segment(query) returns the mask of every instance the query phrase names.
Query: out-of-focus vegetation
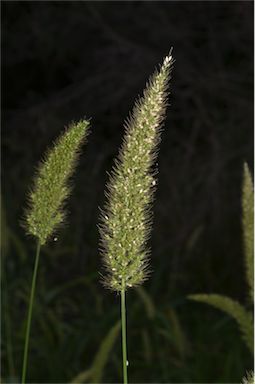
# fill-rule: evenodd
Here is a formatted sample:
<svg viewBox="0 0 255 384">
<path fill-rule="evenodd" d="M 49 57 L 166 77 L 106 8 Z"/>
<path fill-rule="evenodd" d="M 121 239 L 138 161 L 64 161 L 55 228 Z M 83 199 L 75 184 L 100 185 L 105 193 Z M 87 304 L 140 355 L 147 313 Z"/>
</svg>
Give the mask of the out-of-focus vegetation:
<svg viewBox="0 0 255 384">
<path fill-rule="evenodd" d="M 98 273 L 81 274 L 57 284 L 55 278 L 62 255 L 53 244 L 42 253 L 46 267 L 42 264 L 38 281 L 37 299 L 34 309 L 34 323 L 32 332 L 29 376 L 31 381 L 42 382 L 121 382 L 121 355 L 119 333 L 119 323 L 113 326 L 119 316 L 117 297 L 113 299 L 103 294 L 98 282 Z M 250 356 L 238 335 L 238 329 L 229 317 L 203 307 L 200 311 L 197 306 L 185 300 L 183 296 L 178 295 L 167 302 L 166 297 L 156 295 L 151 291 L 139 288 L 128 296 L 129 354 L 133 363 L 129 368 L 132 379 L 137 382 L 154 382 L 160 378 L 162 382 L 203 382 L 207 376 L 214 382 L 235 382 L 237 377 L 241 378 L 252 363 Z M 15 265 L 10 265 L 8 272 L 8 287 L 3 287 L 4 298 L 3 303 L 3 337 L 2 341 L 4 370 L 3 371 L 6 382 L 17 382 L 21 366 L 24 336 L 25 317 L 20 316 L 27 304 L 29 289 L 29 279 L 31 272 L 27 266 L 28 255 L 20 239 L 13 241 L 9 228 L 6 234 L 10 234 L 6 256 L 3 261 L 4 277 L 6 276 L 6 257 L 15 254 Z M 68 249 L 61 244 L 62 253 L 73 258 L 72 263 L 76 262 L 75 244 Z M 13 273 L 16 279 L 10 279 Z"/>
<path fill-rule="evenodd" d="M 252 166 L 253 142 L 253 54 L 253 6 L 252 2 L 51 2 L 7 2 L 2 2 L 3 91 L 2 106 L 2 215 L 3 219 L 2 232 L 2 377 L 5 382 L 17 382 L 20 373 L 23 349 L 25 318 L 33 261 L 34 247 L 24 235 L 19 223 L 34 167 L 48 144 L 66 122 L 86 116 L 93 116 L 93 131 L 74 182 L 73 194 L 70 202 L 69 225 L 64 228 L 57 242 L 50 243 L 43 251 L 38 282 L 32 335 L 29 379 L 34 382 L 70 382 L 83 373 L 83 381 L 117 382 L 121 380 L 121 347 L 117 323 L 119 316 L 119 298 L 107 293 L 100 284 L 97 223 L 99 214 L 98 206 L 103 206 L 105 182 L 121 140 L 123 119 L 132 106 L 133 99 L 142 89 L 155 64 L 173 45 L 176 62 L 172 88 L 171 105 L 164 131 L 159 160 L 160 170 L 154 210 L 154 222 L 151 241 L 152 253 L 151 262 L 153 274 L 142 290 L 133 290 L 128 297 L 129 354 L 131 363 L 129 370 L 133 382 L 240 382 L 246 371 L 252 370 L 252 358 L 238 334 L 238 327 L 228 316 L 209 307 L 199 306 L 186 300 L 186 295 L 196 292 L 218 292 L 244 301 L 246 289 L 243 264 L 243 243 L 241 225 L 241 185 L 244 159 Z"/>
<path fill-rule="evenodd" d="M 240 329 L 240 331 L 244 341 L 252 354 L 254 354 L 254 323 L 253 312 L 249 310 L 252 305 L 253 307 L 254 287 L 254 195 L 252 178 L 247 165 L 245 163 L 244 170 L 242 192 L 242 220 L 243 226 L 242 230 L 244 241 L 245 264 L 247 288 L 249 288 L 249 308 L 248 310 L 242 305 L 234 299 L 221 295 L 215 294 L 202 294 L 190 295 L 189 298 L 193 300 L 211 305 L 223 311 L 235 319 Z"/>
</svg>

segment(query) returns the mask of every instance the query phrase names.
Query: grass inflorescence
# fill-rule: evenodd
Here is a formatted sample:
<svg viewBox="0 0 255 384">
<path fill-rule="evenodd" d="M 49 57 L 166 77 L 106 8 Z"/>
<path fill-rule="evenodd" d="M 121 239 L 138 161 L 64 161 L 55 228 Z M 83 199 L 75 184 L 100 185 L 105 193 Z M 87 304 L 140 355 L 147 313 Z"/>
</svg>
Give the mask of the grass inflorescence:
<svg viewBox="0 0 255 384">
<path fill-rule="evenodd" d="M 63 222 L 65 215 L 63 205 L 70 192 L 70 188 L 68 181 L 74 169 L 78 156 L 80 148 L 87 135 L 89 122 L 85 120 L 81 120 L 80 122 L 72 124 L 60 137 L 55 143 L 52 149 L 47 152 L 43 161 L 39 164 L 37 175 L 34 182 L 34 186 L 29 198 L 29 208 L 26 217 L 26 225 L 28 233 L 38 238 L 41 245 L 45 244 L 48 239 L 56 228 Z"/>
<path fill-rule="evenodd" d="M 56 229 L 64 220 L 64 216 L 63 205 L 70 192 L 70 188 L 68 184 L 69 179 L 74 170 L 80 148 L 87 134 L 89 123 L 85 120 L 75 123 L 73 123 L 59 138 L 54 144 L 51 150 L 49 150 L 38 168 L 37 176 L 34 182 L 34 187 L 31 192 L 29 201 L 30 205 L 26 217 L 26 226 L 28 233 L 37 238 L 37 245 L 31 286 L 26 325 L 24 350 L 21 383 L 25 384 L 27 367 L 30 333 L 34 301 L 41 246 L 43 246 Z"/>
<path fill-rule="evenodd" d="M 140 285 L 146 278 L 148 274 L 148 252 L 147 242 L 151 221 L 151 212 L 150 208 L 156 183 L 154 165 L 157 152 L 157 146 L 160 140 L 161 125 L 164 118 L 167 101 L 169 76 L 173 60 L 171 54 L 165 58 L 162 65 L 148 83 L 142 97 L 136 102 L 132 114 L 125 124 L 125 136 L 108 185 L 108 201 L 102 216 L 101 230 L 104 262 L 106 273 L 104 277 L 104 284 L 112 290 L 121 293 L 121 303 L 120 307 L 122 330 L 122 350 L 123 380 L 124 384 L 128 384 L 127 364 L 128 366 L 127 351 L 126 300 L 125 294 L 128 288 Z"/>
<path fill-rule="evenodd" d="M 157 146 L 160 140 L 161 125 L 164 118 L 167 101 L 169 76 L 173 60 L 171 54 L 165 58 L 160 69 L 154 75 L 148 83 L 142 97 L 136 102 L 131 117 L 125 122 L 125 137 L 109 181 L 107 194 L 108 200 L 102 218 L 101 228 L 103 252 L 103 258 L 106 269 L 105 284 L 113 290 L 118 292 L 142 283 L 148 274 L 148 251 L 146 247 L 151 221 L 151 215 L 150 206 L 156 185 L 154 164 L 157 153 Z"/>
</svg>

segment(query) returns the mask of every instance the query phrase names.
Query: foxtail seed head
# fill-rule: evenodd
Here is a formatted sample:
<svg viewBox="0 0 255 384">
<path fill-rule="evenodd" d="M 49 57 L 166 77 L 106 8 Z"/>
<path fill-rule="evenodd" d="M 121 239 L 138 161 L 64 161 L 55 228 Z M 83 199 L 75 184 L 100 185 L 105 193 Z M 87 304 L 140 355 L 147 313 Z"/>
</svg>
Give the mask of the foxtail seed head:
<svg viewBox="0 0 255 384">
<path fill-rule="evenodd" d="M 28 233 L 38 238 L 41 245 L 45 244 L 48 239 L 53 233 L 56 228 L 63 222 L 65 215 L 63 209 L 63 205 L 70 192 L 68 181 L 74 170 L 80 148 L 88 132 L 89 121 L 83 120 L 77 123 L 73 123 L 58 139 L 53 146 L 46 154 L 43 160 L 39 165 L 37 175 L 34 181 L 34 185 L 29 197 L 29 207 L 26 216 L 26 226 Z"/>
<path fill-rule="evenodd" d="M 243 178 L 242 197 L 242 221 L 244 241 L 244 249 L 245 253 L 246 269 L 247 281 L 249 285 L 250 291 L 250 297 L 253 303 L 254 291 L 254 197 L 252 177 L 249 170 L 247 163 L 245 163 L 244 166 Z"/>
<path fill-rule="evenodd" d="M 125 137 L 108 185 L 108 200 L 105 211 L 102 215 L 102 222 L 100 229 L 102 237 L 103 255 L 106 269 L 105 284 L 114 291 L 120 291 L 141 284 L 148 274 L 148 252 L 146 244 L 150 227 L 151 215 L 149 210 L 155 185 L 155 172 L 152 168 L 156 157 L 156 151 L 160 136 L 160 127 L 165 114 L 169 76 L 173 60 L 171 54 L 165 58 L 160 69 L 154 75 L 147 85 L 142 98 L 136 102 L 132 115 L 125 125 Z"/>
</svg>

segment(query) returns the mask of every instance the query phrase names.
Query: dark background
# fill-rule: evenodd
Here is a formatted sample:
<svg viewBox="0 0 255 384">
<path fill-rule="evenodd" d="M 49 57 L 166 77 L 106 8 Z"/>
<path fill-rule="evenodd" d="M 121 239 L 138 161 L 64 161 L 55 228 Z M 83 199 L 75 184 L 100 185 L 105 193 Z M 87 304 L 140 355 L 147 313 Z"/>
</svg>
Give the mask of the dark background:
<svg viewBox="0 0 255 384">
<path fill-rule="evenodd" d="M 150 243 L 152 251 L 151 262 L 153 274 L 141 291 L 128 291 L 128 319 L 129 373 L 131 382 L 229 382 L 239 382 L 247 370 L 252 368 L 252 358 L 242 341 L 236 323 L 224 314 L 208 306 L 187 301 L 187 295 L 195 292 L 221 293 L 247 303 L 242 244 L 240 198 L 243 161 L 253 168 L 253 4 L 249 1 L 141 2 L 2 1 L 2 143 L 3 273 L 5 282 L 2 348 L 2 377 L 10 381 L 17 381 L 20 375 L 26 311 L 34 258 L 35 243 L 28 238 L 20 224 L 36 166 L 46 148 L 72 120 L 91 116 L 91 134 L 82 154 L 73 182 L 73 192 L 68 204 L 69 215 L 66 225 L 58 234 L 58 241 L 49 243 L 42 251 L 33 322 L 30 355 L 29 379 L 34 382 L 69 382 L 80 372 L 89 368 L 103 340 L 119 317 L 119 298 L 104 289 L 100 283 L 98 271 L 102 271 L 98 247 L 99 236 L 97 226 L 100 206 L 104 204 L 104 187 L 123 136 L 123 123 L 138 95 L 142 93 L 145 82 L 172 46 L 175 60 L 171 83 L 171 94 L 158 162 L 159 175 L 154 207 L 154 222 Z M 121 382 L 121 362 L 120 337 L 108 355 L 102 382 Z"/>
</svg>

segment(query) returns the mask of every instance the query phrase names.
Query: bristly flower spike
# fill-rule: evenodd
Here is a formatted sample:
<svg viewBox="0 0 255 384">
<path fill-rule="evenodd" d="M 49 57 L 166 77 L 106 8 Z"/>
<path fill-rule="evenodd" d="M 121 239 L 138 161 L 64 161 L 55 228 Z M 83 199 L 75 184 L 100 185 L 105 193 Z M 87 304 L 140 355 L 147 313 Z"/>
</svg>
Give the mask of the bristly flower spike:
<svg viewBox="0 0 255 384">
<path fill-rule="evenodd" d="M 44 245 L 56 229 L 64 220 L 64 216 L 63 205 L 70 192 L 70 188 L 68 182 L 74 170 L 75 166 L 81 146 L 87 135 L 89 124 L 85 119 L 77 123 L 73 123 L 58 139 L 54 144 L 52 149 L 49 150 L 38 168 L 37 177 L 35 178 L 33 190 L 31 191 L 29 205 L 26 216 L 25 226 L 29 234 L 34 235 L 37 239 L 37 246 L 31 286 L 26 327 L 21 382 L 22 384 L 26 384 L 26 377 L 29 345 L 30 333 L 34 299 L 41 246 Z"/>
<path fill-rule="evenodd" d="M 254 197 L 252 177 L 246 162 L 244 165 L 243 177 L 242 204 L 242 210 L 243 212 L 242 217 L 242 221 L 244 241 L 245 260 L 246 264 L 246 269 L 247 281 L 249 285 L 251 302 L 253 302 L 254 292 Z"/>
<path fill-rule="evenodd" d="M 63 222 L 65 214 L 63 210 L 63 205 L 70 192 L 70 188 L 68 184 L 69 179 L 74 170 L 78 156 L 80 148 L 87 135 L 89 122 L 85 120 L 82 120 L 77 123 L 73 123 L 58 139 L 54 144 L 52 149 L 49 150 L 38 168 L 38 172 L 34 182 L 34 186 L 30 195 L 29 208 L 26 217 L 26 226 L 28 233 L 38 238 L 41 245 L 44 245 L 57 227 Z"/>
<path fill-rule="evenodd" d="M 125 137 L 108 184 L 107 204 L 102 216 L 100 229 L 102 240 L 103 256 L 106 272 L 104 283 L 111 289 L 119 292 L 142 283 L 148 274 L 148 251 L 146 247 L 151 221 L 150 207 L 156 182 L 154 165 L 157 152 L 157 148 L 160 138 L 161 125 L 165 115 L 168 92 L 168 85 L 173 59 L 170 51 L 169 55 L 165 58 L 161 67 L 153 76 L 147 85 L 142 97 L 136 102 L 132 115 L 125 123 Z"/>
</svg>

